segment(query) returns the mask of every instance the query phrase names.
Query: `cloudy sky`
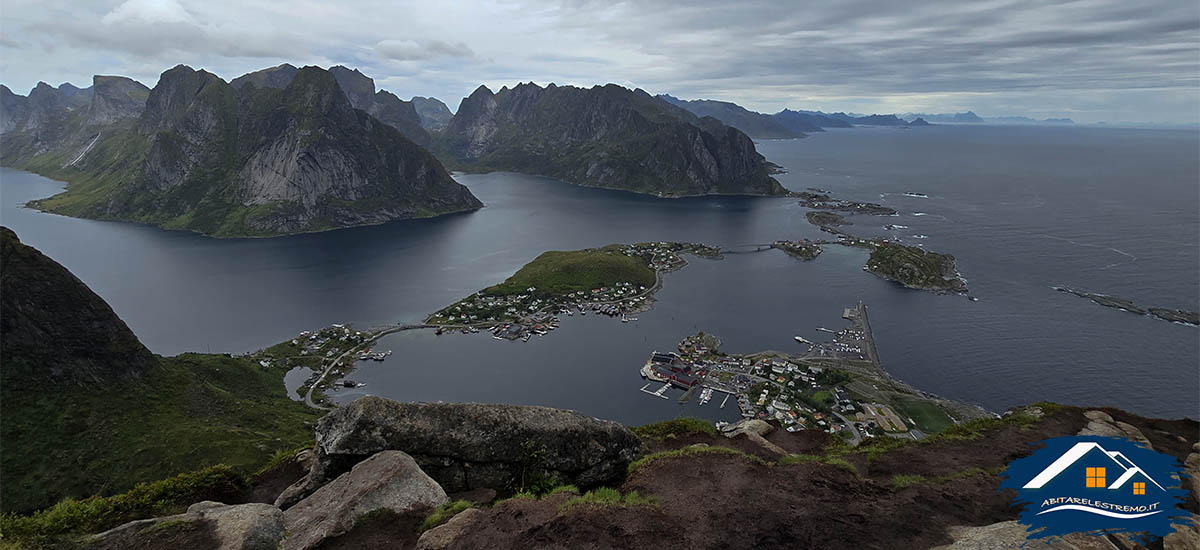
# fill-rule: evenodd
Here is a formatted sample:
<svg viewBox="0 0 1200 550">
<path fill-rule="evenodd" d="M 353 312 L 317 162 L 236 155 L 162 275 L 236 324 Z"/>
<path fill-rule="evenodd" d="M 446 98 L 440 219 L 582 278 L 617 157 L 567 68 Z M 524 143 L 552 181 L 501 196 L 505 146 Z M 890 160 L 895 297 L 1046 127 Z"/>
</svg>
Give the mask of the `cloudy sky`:
<svg viewBox="0 0 1200 550">
<path fill-rule="evenodd" d="M 521 81 L 583 85 L 611 82 L 681 97 L 731 100 L 758 111 L 774 112 L 784 107 L 874 113 L 975 111 L 981 115 L 1067 116 L 1079 121 L 1200 121 L 1200 3 L 1195 0 L 1078 0 L 1067 2 L 996 0 L 933 2 L 862 1 L 791 2 L 747 0 L 680 3 L 651 0 L 626 3 L 606 1 L 376 1 L 140 0 L 112 1 L 0 0 L 0 81 L 24 94 L 39 80 L 89 85 L 91 74 L 122 74 L 152 86 L 162 71 L 181 62 L 227 78 L 281 63 L 355 66 L 401 97 L 432 94 L 453 108 L 481 82 L 494 89 Z"/>
</svg>

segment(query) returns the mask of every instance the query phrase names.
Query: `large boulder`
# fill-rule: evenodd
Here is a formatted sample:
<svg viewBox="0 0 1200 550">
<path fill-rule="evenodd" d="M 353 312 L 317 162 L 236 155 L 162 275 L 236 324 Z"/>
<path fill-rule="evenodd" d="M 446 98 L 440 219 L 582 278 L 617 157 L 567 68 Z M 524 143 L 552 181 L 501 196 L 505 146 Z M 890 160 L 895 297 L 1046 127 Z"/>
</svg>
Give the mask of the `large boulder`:
<svg viewBox="0 0 1200 550">
<path fill-rule="evenodd" d="M 99 534 L 91 539 L 89 547 L 98 550 L 123 550 L 129 548 L 207 548 L 217 550 L 277 550 L 284 533 L 284 516 L 282 511 L 271 505 L 258 503 L 237 505 L 228 505 L 207 501 L 192 505 L 186 513 L 130 522 Z"/>
<path fill-rule="evenodd" d="M 445 523 L 423 533 L 418 540 L 415 547 L 416 550 L 453 550 L 458 537 L 470 531 L 475 527 L 474 522 L 484 515 L 484 512 L 476 508 L 468 508 L 453 517 Z"/>
<path fill-rule="evenodd" d="M 400 403 L 377 397 L 364 397 L 336 410 L 319 420 L 316 430 L 316 461 L 308 476 L 284 492 L 275 503 L 284 508 L 290 506 L 367 457 L 384 450 L 400 450 L 412 456 L 420 467 L 450 493 L 485 487 L 511 493 L 539 475 L 584 488 L 620 482 L 629 463 L 639 455 L 641 443 L 638 437 L 620 423 L 595 419 L 576 412 L 543 407 L 491 404 Z"/>
<path fill-rule="evenodd" d="M 426 514 L 448 501 L 445 491 L 432 479 L 421 470 L 410 456 L 400 451 L 385 451 L 373 455 L 287 510 L 283 517 L 288 535 L 282 546 L 283 550 L 307 550 L 315 547 L 328 538 L 335 537 L 349 531 L 361 517 L 370 512 L 385 509 L 401 515 L 414 514 Z"/>
</svg>

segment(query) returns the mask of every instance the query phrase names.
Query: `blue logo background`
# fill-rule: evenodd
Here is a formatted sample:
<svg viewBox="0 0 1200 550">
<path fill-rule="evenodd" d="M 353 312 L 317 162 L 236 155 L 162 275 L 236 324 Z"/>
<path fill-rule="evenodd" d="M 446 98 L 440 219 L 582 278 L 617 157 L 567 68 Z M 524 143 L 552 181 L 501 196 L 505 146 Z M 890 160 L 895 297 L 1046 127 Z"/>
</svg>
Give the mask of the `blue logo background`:
<svg viewBox="0 0 1200 550">
<path fill-rule="evenodd" d="M 1016 505 L 1023 507 L 1018 521 L 1027 526 L 1033 539 L 1079 532 L 1143 533 L 1161 537 L 1174 531 L 1173 524 L 1186 522 L 1189 514 L 1179 506 L 1186 500 L 1187 491 L 1179 487 L 1183 475 L 1180 463 L 1174 457 L 1153 451 L 1127 439 L 1095 436 L 1069 436 L 1044 441 L 1045 447 L 1034 452 L 1031 456 L 1013 461 L 1002 475 L 1001 488 L 1017 490 Z"/>
</svg>

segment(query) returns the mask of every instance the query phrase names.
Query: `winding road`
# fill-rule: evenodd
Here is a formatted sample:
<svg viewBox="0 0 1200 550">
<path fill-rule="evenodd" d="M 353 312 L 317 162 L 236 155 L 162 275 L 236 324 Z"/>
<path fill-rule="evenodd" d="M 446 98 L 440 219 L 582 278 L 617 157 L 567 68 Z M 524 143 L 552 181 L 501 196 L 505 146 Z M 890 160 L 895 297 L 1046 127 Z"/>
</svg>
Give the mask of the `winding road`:
<svg viewBox="0 0 1200 550">
<path fill-rule="evenodd" d="M 359 353 L 364 347 L 374 344 L 380 338 L 386 335 L 407 330 L 434 328 L 436 325 L 422 324 L 406 324 L 388 325 L 380 328 L 361 343 L 349 349 L 330 361 L 319 377 L 308 389 L 304 398 L 305 404 L 313 409 L 327 410 L 331 408 L 320 406 L 312 401 L 312 396 L 315 389 L 321 386 L 333 369 L 345 358 L 350 355 Z"/>
</svg>

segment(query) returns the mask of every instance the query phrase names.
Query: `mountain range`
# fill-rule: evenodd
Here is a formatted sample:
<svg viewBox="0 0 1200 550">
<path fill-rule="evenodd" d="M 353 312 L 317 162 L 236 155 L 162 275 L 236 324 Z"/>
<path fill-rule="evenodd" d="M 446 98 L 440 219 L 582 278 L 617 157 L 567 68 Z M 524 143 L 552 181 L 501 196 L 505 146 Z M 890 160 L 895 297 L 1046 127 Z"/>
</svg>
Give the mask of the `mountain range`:
<svg viewBox="0 0 1200 550">
<path fill-rule="evenodd" d="M 95 77 L 88 106 L 68 98 L 80 95 L 41 84 L 24 98 L 0 88 L 4 119 L 0 158 L 3 164 L 33 171 L 70 183 L 64 193 L 32 203 L 39 208 L 72 216 L 142 222 L 217 236 L 267 236 L 367 224 L 477 209 L 483 205 L 465 188 L 452 179 L 438 160 L 404 133 L 428 140 L 412 106 L 387 93 L 345 94 L 338 77 L 367 88 L 352 71 L 283 65 L 227 82 L 210 73 L 180 65 L 163 73 L 153 90 L 121 77 Z M 365 107 L 379 113 L 379 119 L 353 106 L 366 98 L 373 100 Z"/>
<path fill-rule="evenodd" d="M 387 90 L 377 90 L 374 81 L 356 69 L 340 66 L 299 68 L 286 63 L 226 80 L 181 64 L 163 73 L 152 90 L 126 77 L 97 75 L 89 88 L 40 83 L 25 97 L 0 84 L 0 165 L 28 170 L 69 183 L 64 193 L 30 203 L 34 207 L 70 216 L 139 222 L 221 237 L 269 236 L 316 231 L 474 210 L 483 204 L 449 176 L 445 164 L 463 170 L 515 170 L 558 178 L 571 183 L 667 196 L 714 194 L 787 194 L 770 175 L 774 167 L 758 154 L 748 136 L 712 117 L 697 116 L 639 91 L 611 85 L 587 89 L 526 84 L 494 94 L 484 86 L 464 100 L 455 115 L 440 100 L 418 96 L 407 102 Z M 789 121 L 790 128 L 809 127 Z"/>
<path fill-rule="evenodd" d="M 639 90 L 631 90 L 614 84 L 584 88 L 526 83 L 494 92 L 482 85 L 463 101 L 445 129 L 435 136 L 435 150 L 457 168 L 467 170 L 510 170 L 542 175 L 581 185 L 625 190 L 670 197 L 712 194 L 743 194 L 782 195 L 788 192 L 770 175 L 774 167 L 758 153 L 748 135 L 711 117 L 699 117 Z"/>
</svg>

